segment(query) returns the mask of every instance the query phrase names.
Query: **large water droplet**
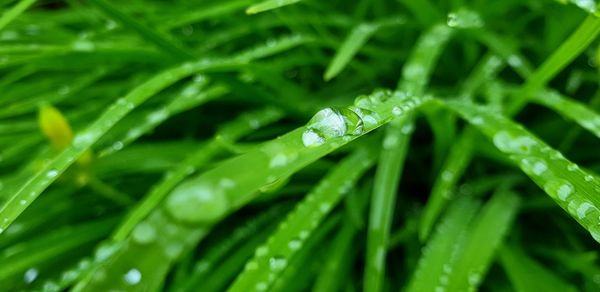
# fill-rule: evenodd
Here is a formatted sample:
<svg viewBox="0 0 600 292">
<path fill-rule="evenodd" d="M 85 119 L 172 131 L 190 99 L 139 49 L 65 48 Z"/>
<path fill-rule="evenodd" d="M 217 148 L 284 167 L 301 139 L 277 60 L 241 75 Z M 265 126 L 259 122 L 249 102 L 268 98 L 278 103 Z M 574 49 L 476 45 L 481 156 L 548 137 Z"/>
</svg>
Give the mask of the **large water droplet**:
<svg viewBox="0 0 600 292">
<path fill-rule="evenodd" d="M 190 223 L 210 223 L 222 216 L 229 210 L 229 203 L 225 193 L 221 188 L 211 187 L 203 183 L 193 180 L 188 180 L 174 189 L 168 197 L 166 203 L 166 210 L 176 219 Z"/>
<path fill-rule="evenodd" d="M 347 135 L 360 135 L 363 131 L 363 119 L 356 113 L 357 109 L 353 107 L 340 109 L 326 108 L 316 113 L 306 125 L 307 129 L 302 135 L 303 144 L 308 147 L 322 145 L 327 139 L 341 137 Z"/>
</svg>

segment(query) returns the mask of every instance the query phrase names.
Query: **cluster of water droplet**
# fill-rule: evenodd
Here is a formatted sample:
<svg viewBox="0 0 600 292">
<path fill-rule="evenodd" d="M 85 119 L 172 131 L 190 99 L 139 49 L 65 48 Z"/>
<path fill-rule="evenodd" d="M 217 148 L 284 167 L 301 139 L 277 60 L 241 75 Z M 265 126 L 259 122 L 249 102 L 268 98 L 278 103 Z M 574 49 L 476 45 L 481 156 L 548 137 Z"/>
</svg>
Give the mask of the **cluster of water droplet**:
<svg viewBox="0 0 600 292">
<path fill-rule="evenodd" d="M 572 163 L 565 159 L 561 153 L 541 144 L 528 135 L 503 130 L 496 133 L 493 138 L 493 142 L 499 150 L 511 155 L 511 159 L 515 160 L 523 170 L 526 173 L 542 186 L 545 192 L 551 196 L 558 204 L 588 229 L 592 236 L 596 241 L 600 242 L 600 209 L 591 202 L 581 195 L 577 195 L 576 187 L 570 182 L 556 175 L 550 168 L 548 160 L 553 160 L 555 164 L 559 164 L 566 165 L 565 170 L 580 176 L 587 182 L 593 182 L 595 179 L 592 175 L 583 173 L 576 164 Z"/>
<path fill-rule="evenodd" d="M 353 105 L 342 109 L 326 108 L 318 112 L 310 119 L 302 136 L 303 144 L 308 147 L 315 147 L 324 144 L 328 139 L 340 137 L 361 135 L 366 131 L 371 130 L 380 124 L 383 120 L 375 110 L 380 105 L 390 99 L 396 99 L 400 101 L 399 105 L 392 108 L 392 116 L 400 116 L 407 112 L 412 110 L 422 102 L 422 98 L 417 98 L 403 92 L 394 92 L 387 90 L 378 90 L 369 95 L 362 95 L 356 98 Z M 411 131 L 407 127 L 406 131 Z"/>
<path fill-rule="evenodd" d="M 463 9 L 448 14 L 447 21 L 447 26 L 455 28 L 475 28 L 483 26 L 483 21 L 478 13 L 471 10 Z"/>
</svg>

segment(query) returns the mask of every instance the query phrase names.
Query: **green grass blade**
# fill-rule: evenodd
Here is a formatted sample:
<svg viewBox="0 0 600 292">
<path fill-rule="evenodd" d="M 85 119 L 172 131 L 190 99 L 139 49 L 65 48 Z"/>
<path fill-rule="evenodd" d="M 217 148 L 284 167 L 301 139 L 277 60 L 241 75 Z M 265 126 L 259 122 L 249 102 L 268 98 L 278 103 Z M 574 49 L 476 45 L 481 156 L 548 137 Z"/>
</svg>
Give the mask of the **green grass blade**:
<svg viewBox="0 0 600 292">
<path fill-rule="evenodd" d="M 467 129 L 459 138 L 459 139 L 452 147 L 447 158 L 442 167 L 442 171 L 436 180 L 433 186 L 419 226 L 419 237 L 422 241 L 426 240 L 437 218 L 447 204 L 449 200 L 454 197 L 455 188 L 459 180 L 464 172 L 470 161 L 475 134 L 473 129 Z"/>
<path fill-rule="evenodd" d="M 588 16 L 575 32 L 571 34 L 567 40 L 548 58 L 544 62 L 525 82 L 515 99 L 511 101 L 510 105 L 506 111 L 511 115 L 519 111 L 526 103 L 528 98 L 538 90 L 540 89 L 565 67 L 584 51 L 596 38 L 600 32 L 600 18 L 593 16 Z"/>
<path fill-rule="evenodd" d="M 557 92 L 549 91 L 543 91 L 534 96 L 533 101 L 548 107 L 562 115 L 574 121 L 582 127 L 593 133 L 596 137 L 600 138 L 600 115 L 594 111 L 589 107 L 569 98 L 562 96 Z"/>
<path fill-rule="evenodd" d="M 96 221 L 58 230 L 51 234 L 48 234 L 43 237 L 35 239 L 29 242 L 25 242 L 12 247 L 5 249 L 6 253 L 0 256 L 2 260 L 3 264 L 0 270 L 0 283 L 8 278 L 21 273 L 28 268 L 33 266 L 40 265 L 46 261 L 50 261 L 58 255 L 69 251 L 87 243 L 92 242 L 106 235 L 110 230 L 114 224 L 117 218 L 110 218 Z"/>
<path fill-rule="evenodd" d="M 406 118 L 396 120 L 386 128 L 383 140 L 383 147 L 375 178 L 368 232 L 367 237 L 367 251 L 363 290 L 368 291 L 381 291 L 385 270 L 384 266 L 386 255 L 386 251 L 393 213 L 395 198 L 412 130 L 414 126 L 413 115 Z M 398 87 L 414 94 L 422 94 L 435 64 L 451 34 L 451 30 L 445 26 L 438 25 L 423 34 L 420 38 L 403 68 L 402 77 Z"/>
<path fill-rule="evenodd" d="M 297 3 L 301 1 L 302 0 L 267 0 L 253 5 L 247 8 L 246 11 L 247 14 L 255 14 L 279 8 Z"/>
<path fill-rule="evenodd" d="M 7 25 L 21 14 L 28 8 L 37 1 L 35 0 L 21 0 L 18 4 L 14 5 L 11 9 L 6 10 L 0 17 L 0 31 L 6 27 Z"/>
<path fill-rule="evenodd" d="M 278 229 L 265 244 L 257 249 L 254 258 L 247 264 L 245 269 L 236 279 L 228 291 L 247 291 L 257 289 L 268 289 L 279 275 L 286 267 L 287 263 L 293 258 L 297 251 L 329 212 L 349 190 L 369 167 L 374 163 L 375 152 L 367 148 L 361 148 L 344 160 L 322 180 L 290 214 L 280 225 Z"/>
<path fill-rule="evenodd" d="M 514 246 L 506 245 L 499 250 L 499 259 L 501 263 L 516 291 L 520 292 L 535 291 L 561 292 L 564 291 L 577 291 L 574 287 L 544 267 L 544 265 L 527 256 L 525 252 Z"/>
<path fill-rule="evenodd" d="M 481 283 L 486 273 L 493 261 L 496 250 L 502 242 L 505 235 L 508 231 L 516 215 L 519 202 L 519 198 L 514 194 L 500 189 L 482 209 L 470 228 L 464 248 L 455 265 L 452 272 L 449 277 L 449 282 L 447 287 L 448 291 L 471 291 L 476 290 Z"/>
<path fill-rule="evenodd" d="M 496 147 L 511 159 L 515 163 L 562 208 L 587 230 L 596 241 L 600 242 L 600 198 L 598 194 L 600 190 L 600 182 L 595 175 L 579 168 L 579 166 L 565 158 L 561 153 L 553 149 L 523 128 L 499 114 L 491 111 L 487 108 L 468 103 L 452 101 L 447 103 L 448 106 L 481 131 L 493 141 Z"/>
<path fill-rule="evenodd" d="M 384 266 L 386 257 L 389 237 L 397 193 L 398 186 L 407 152 L 409 147 L 410 137 L 414 128 L 413 116 L 410 116 L 392 121 L 387 127 L 385 136 L 383 140 L 383 149 L 380 155 L 375 177 L 369 217 L 369 223 L 367 235 L 367 247 L 365 263 L 364 286 L 364 291 L 381 291 L 382 287 L 385 270 Z"/>
<path fill-rule="evenodd" d="M 329 256 L 326 262 L 316 280 L 312 291 L 317 292 L 321 292 L 338 291 L 342 290 L 340 286 L 344 283 L 343 279 L 345 279 L 350 275 L 345 275 L 348 271 L 354 258 L 352 248 L 352 244 L 356 234 L 356 229 L 350 221 L 346 221 L 343 225 L 341 229 L 331 243 Z"/>
<path fill-rule="evenodd" d="M 214 2 L 208 7 L 203 7 L 200 9 L 190 11 L 186 11 L 176 17 L 168 16 L 158 24 L 162 30 L 169 30 L 205 20 L 216 18 L 243 8 L 252 2 L 252 0 L 238 0 L 234 1 Z"/>
<path fill-rule="evenodd" d="M 174 40 L 167 40 L 166 38 L 150 28 L 140 23 L 128 15 L 120 11 L 114 6 L 103 0 L 91 0 L 90 3 L 94 5 L 111 17 L 140 34 L 145 39 L 154 44 L 159 48 L 169 54 L 177 60 L 182 61 L 190 59 L 195 59 L 193 55 L 174 43 Z"/>
<path fill-rule="evenodd" d="M 200 258 L 195 264 L 192 272 L 180 289 L 175 290 L 179 292 L 188 291 L 195 287 L 197 287 L 214 273 L 213 269 L 220 265 L 221 261 L 226 258 L 239 246 L 244 244 L 258 233 L 266 230 L 266 232 L 253 247 L 251 252 L 244 259 L 242 264 L 246 262 L 251 256 L 256 247 L 261 243 L 269 236 L 276 226 L 270 227 L 270 225 L 275 225 L 275 222 L 281 218 L 289 208 L 282 208 L 278 205 L 250 219 L 242 225 L 234 229 L 231 233 L 226 235 L 224 240 L 218 245 L 211 246 Z M 226 279 L 229 281 L 232 279 Z"/>
<path fill-rule="evenodd" d="M 434 291 L 438 287 L 448 283 L 449 272 L 452 272 L 451 260 L 454 256 L 454 251 L 464 240 L 464 234 L 467 227 L 476 213 L 479 207 L 479 203 L 468 197 L 461 197 L 454 202 L 448 209 L 433 235 L 423 250 L 424 251 L 419 260 L 417 267 L 410 280 L 406 290 L 407 292 L 430 291 Z"/>
<path fill-rule="evenodd" d="M 380 26 L 370 23 L 363 23 L 353 28 L 339 48 L 331 62 L 329 64 L 323 77 L 325 81 L 329 81 L 340 73 L 348 64 L 361 48 L 377 30 Z"/>
<path fill-rule="evenodd" d="M 221 151 L 216 137 L 191 154 L 181 163 L 167 173 L 160 182 L 155 185 L 144 199 L 130 212 L 126 218 L 117 229 L 113 235 L 113 240 L 118 241 L 125 240 L 134 227 L 153 210 L 157 207 L 167 194 L 176 186 L 187 177 L 193 173 L 195 169 L 204 164 L 211 158 Z M 232 142 L 251 132 L 256 129 L 256 125 L 266 125 L 282 117 L 282 112 L 271 108 L 266 109 L 246 114 L 224 126 L 223 130 L 217 133 L 217 136 Z"/>
<path fill-rule="evenodd" d="M 193 63 L 185 63 L 176 67 L 166 70 L 150 79 L 130 92 L 124 97 L 119 99 L 113 104 L 93 123 L 86 129 L 78 134 L 75 138 L 73 144 L 63 151 L 37 173 L 30 177 L 26 183 L 0 208 L 0 233 L 14 221 L 32 202 L 72 164 L 82 155 L 103 135 L 136 107 L 165 88 L 190 75 L 214 68 L 237 65 L 257 58 L 264 57 L 292 48 L 301 43 L 304 39 L 293 37 L 283 39 L 243 52 L 229 60 L 219 61 L 211 61 L 203 60 Z M 418 105 L 413 103 L 413 107 Z"/>
<path fill-rule="evenodd" d="M 454 31 L 446 25 L 439 24 L 428 30 L 418 42 L 411 55 L 408 62 L 403 66 L 402 73 L 402 77 L 398 83 L 398 88 L 417 95 L 421 94 L 422 90 L 424 89 L 430 75 L 434 68 L 434 65 L 437 61 L 445 45 L 452 35 Z"/>
</svg>

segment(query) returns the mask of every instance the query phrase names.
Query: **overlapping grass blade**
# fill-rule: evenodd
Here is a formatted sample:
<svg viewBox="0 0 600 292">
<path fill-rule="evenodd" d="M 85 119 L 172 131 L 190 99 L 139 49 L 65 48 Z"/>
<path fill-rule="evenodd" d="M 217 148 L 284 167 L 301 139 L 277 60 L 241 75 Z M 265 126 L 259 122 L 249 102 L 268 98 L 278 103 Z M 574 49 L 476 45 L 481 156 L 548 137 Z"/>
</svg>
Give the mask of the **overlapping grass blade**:
<svg viewBox="0 0 600 292">
<path fill-rule="evenodd" d="M 354 27 L 339 48 L 327 68 L 323 78 L 327 81 L 332 79 L 340 73 L 358 52 L 360 49 L 378 29 L 378 25 L 369 23 L 363 23 L 355 27 Z"/>
<path fill-rule="evenodd" d="M 175 59 L 179 61 L 194 59 L 194 55 L 188 52 L 180 46 L 175 44 L 173 39 L 168 39 L 145 25 L 140 23 L 128 15 L 116 8 L 111 4 L 103 0 L 93 0 L 89 2 L 94 5 L 111 17 L 140 34 L 145 39 L 154 44 L 159 48 L 169 54 Z"/>
<path fill-rule="evenodd" d="M 548 107 L 564 116 L 574 121 L 582 127 L 593 133 L 596 137 L 600 138 L 600 115 L 595 112 L 587 106 L 575 101 L 560 95 L 558 92 L 548 91 L 543 91 L 534 96 L 532 100 L 533 102 L 537 102 Z"/>
<path fill-rule="evenodd" d="M 306 240 L 329 212 L 349 190 L 369 167 L 373 164 L 376 152 L 369 148 L 361 148 L 345 159 L 323 179 L 289 215 L 281 224 L 275 233 L 270 237 L 266 243 L 257 249 L 254 258 L 247 263 L 246 267 L 229 289 L 229 291 L 246 291 L 264 286 L 265 290 L 269 288 L 281 272 L 285 269 L 287 264 L 295 254 L 302 246 Z"/>
<path fill-rule="evenodd" d="M 72 145 L 57 156 L 41 170 L 32 176 L 0 209 L 0 232 L 7 228 L 24 209 L 45 189 L 100 138 L 104 134 L 137 106 L 165 88 L 190 75 L 214 68 L 237 65 L 261 57 L 268 56 L 292 48 L 305 40 L 297 38 L 284 38 L 279 42 L 275 41 L 265 46 L 252 49 L 228 60 L 211 61 L 203 60 L 192 63 L 185 63 L 158 74 L 133 90 L 124 97 L 119 99 L 113 104 L 93 123 L 86 129 L 77 135 Z"/>
<path fill-rule="evenodd" d="M 223 126 L 222 130 L 218 132 L 215 138 L 210 141 L 188 156 L 183 162 L 179 164 L 172 170 L 168 172 L 159 183 L 154 186 L 148 194 L 129 214 L 124 222 L 122 222 L 113 235 L 113 239 L 117 241 L 125 240 L 133 228 L 144 218 L 157 207 L 167 194 L 177 185 L 183 180 L 190 175 L 199 167 L 206 163 L 215 155 L 220 151 L 219 142 L 216 137 L 220 137 L 219 139 L 224 139 L 232 142 L 257 129 L 257 126 L 267 125 L 282 117 L 282 112 L 272 108 L 268 108 L 263 110 L 248 113 L 233 121 Z"/>
<path fill-rule="evenodd" d="M 516 216 L 518 206 L 519 202 L 519 198 L 512 192 L 500 189 L 496 193 L 482 209 L 474 221 L 467 234 L 465 243 L 448 279 L 447 287 L 448 291 L 463 291 L 476 290 L 482 282 L 494 259 L 495 252 L 502 242 Z"/>
<path fill-rule="evenodd" d="M 495 146 L 512 160 L 516 164 L 562 208 L 566 211 L 578 222 L 587 229 L 595 240 L 600 242 L 600 199 L 597 195 L 600 191 L 600 182 L 593 173 L 580 169 L 578 165 L 568 160 L 559 152 L 553 149 L 523 128 L 503 116 L 484 107 L 462 102 L 453 101 L 445 104 L 479 129 L 494 142 Z"/>
<path fill-rule="evenodd" d="M 575 32 L 573 32 L 567 40 L 563 42 L 559 48 L 555 50 L 553 54 L 545 60 L 543 64 L 530 76 L 527 79 L 518 93 L 507 108 L 507 112 L 512 115 L 519 111 L 526 103 L 528 99 L 540 89 L 578 56 L 594 41 L 600 32 L 600 18 L 593 16 L 588 16 Z"/>
<path fill-rule="evenodd" d="M 28 8 L 36 2 L 36 0 L 21 0 L 20 2 L 9 9 L 7 9 L 0 17 L 0 31 L 4 28 L 12 21 L 25 11 Z"/>
<path fill-rule="evenodd" d="M 520 292 L 531 291 L 546 291 L 550 292 L 575 291 L 574 287 L 544 267 L 544 265 L 527 256 L 523 251 L 516 247 L 511 245 L 506 245 L 499 250 L 499 260 L 507 274 L 516 291 Z"/>
<path fill-rule="evenodd" d="M 404 118 L 393 121 L 386 129 L 383 140 L 382 149 L 375 177 L 367 237 L 367 248 L 364 287 L 364 291 L 381 291 L 385 271 L 384 264 L 394 206 L 400 177 L 408 148 L 411 134 L 414 127 L 413 114 Z M 448 27 L 442 26 L 435 26 L 420 38 L 403 70 L 399 88 L 420 96 L 424 92 L 426 83 L 440 54 L 449 38 L 451 33 Z"/>
<path fill-rule="evenodd" d="M 461 197 L 456 200 L 448 209 L 444 218 L 437 227 L 435 232 L 424 248 L 424 252 L 420 258 L 416 269 L 411 278 L 407 287 L 406 291 L 410 292 L 425 291 L 435 291 L 436 288 L 447 284 L 449 279 L 449 275 L 452 271 L 452 260 L 456 258 L 455 250 L 462 244 L 464 244 L 465 234 L 467 227 L 479 209 L 479 203 L 468 197 Z"/>
</svg>

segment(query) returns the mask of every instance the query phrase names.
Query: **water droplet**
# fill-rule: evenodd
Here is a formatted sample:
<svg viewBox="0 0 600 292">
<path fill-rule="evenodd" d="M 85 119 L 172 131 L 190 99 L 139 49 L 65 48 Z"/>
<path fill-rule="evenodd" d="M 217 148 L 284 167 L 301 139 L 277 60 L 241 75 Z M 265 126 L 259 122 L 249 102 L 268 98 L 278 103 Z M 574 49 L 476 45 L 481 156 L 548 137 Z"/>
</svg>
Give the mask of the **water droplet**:
<svg viewBox="0 0 600 292">
<path fill-rule="evenodd" d="M 95 252 L 94 258 L 96 262 L 102 262 L 106 260 L 112 256 L 120 247 L 120 245 L 115 243 L 104 243 L 99 246 Z"/>
<path fill-rule="evenodd" d="M 269 266 L 272 271 L 277 272 L 282 271 L 287 265 L 287 260 L 285 257 L 281 256 L 274 256 L 269 259 Z"/>
<path fill-rule="evenodd" d="M 507 131 L 499 131 L 494 135 L 493 140 L 496 147 L 501 151 L 506 153 L 521 154 L 528 154 L 534 146 L 538 144 L 535 140 L 527 136 L 519 136 L 513 135 Z"/>
<path fill-rule="evenodd" d="M 398 146 L 399 140 L 397 136 L 395 135 L 389 135 L 385 137 L 383 141 L 383 148 L 388 149 L 392 149 Z"/>
<path fill-rule="evenodd" d="M 589 202 L 584 202 L 580 204 L 579 205 L 576 210 L 577 215 L 579 219 L 583 219 L 585 218 L 588 211 L 598 211 L 598 209 L 593 205 Z"/>
<path fill-rule="evenodd" d="M 288 242 L 288 248 L 293 251 L 295 251 L 299 250 L 302 246 L 302 241 L 298 239 L 293 239 Z"/>
<path fill-rule="evenodd" d="M 480 125 L 484 124 L 484 119 L 482 117 L 478 116 L 475 116 L 470 119 L 470 122 L 475 125 Z"/>
<path fill-rule="evenodd" d="M 448 14 L 447 23 L 448 27 L 459 28 L 475 28 L 483 26 L 483 22 L 480 16 L 475 12 L 470 10 L 464 9 L 459 10 Z"/>
<path fill-rule="evenodd" d="M 41 286 L 43 287 L 43 291 L 45 292 L 49 292 L 60 291 L 60 286 L 56 283 L 52 281 L 49 281 L 43 284 L 45 285 Z"/>
<path fill-rule="evenodd" d="M 94 50 L 95 46 L 91 41 L 87 40 L 79 40 L 75 42 L 74 42 L 72 46 L 73 50 L 78 51 L 84 51 L 86 52 Z"/>
<path fill-rule="evenodd" d="M 523 62 L 519 56 L 515 55 L 510 55 L 507 60 L 508 64 L 513 67 L 519 67 L 523 65 Z"/>
<path fill-rule="evenodd" d="M 68 95 L 66 94 L 70 93 L 70 89 L 71 90 L 69 86 L 65 85 L 64 85 L 60 87 L 57 92 L 60 95 Z"/>
<path fill-rule="evenodd" d="M 568 165 L 567 168 L 568 171 L 575 171 L 579 169 L 578 165 L 573 163 L 572 163 Z"/>
<path fill-rule="evenodd" d="M 266 291 L 268 289 L 268 285 L 264 282 L 259 282 L 258 284 L 257 282 L 255 289 L 256 287 L 256 291 Z"/>
<path fill-rule="evenodd" d="M 219 182 L 219 186 L 223 188 L 224 189 L 230 189 L 235 187 L 236 185 L 235 181 L 234 181 L 231 179 L 226 178 L 222 178 Z"/>
<path fill-rule="evenodd" d="M 534 174 L 538 176 L 541 175 L 548 170 L 547 164 L 542 160 L 537 158 L 532 157 L 528 158 L 525 158 L 521 160 L 521 165 L 527 174 Z"/>
<path fill-rule="evenodd" d="M 128 271 L 127 271 L 123 277 L 124 280 L 127 284 L 132 285 L 136 285 L 140 282 L 142 278 L 142 274 L 141 273 L 138 269 L 133 268 Z"/>
<path fill-rule="evenodd" d="M 354 106 L 363 109 L 371 110 L 375 109 L 378 105 L 387 100 L 392 96 L 392 92 L 388 90 L 375 90 L 372 94 L 368 95 L 362 95 L 357 97 L 354 102 Z"/>
<path fill-rule="evenodd" d="M 150 224 L 146 222 L 140 222 L 135 228 L 132 232 L 132 236 L 135 241 L 141 244 L 147 244 L 153 242 L 156 238 L 156 231 L 154 227 Z"/>
<path fill-rule="evenodd" d="M 481 274 L 475 272 L 471 272 L 468 277 L 468 281 L 471 286 L 476 286 L 480 283 L 481 279 Z"/>
<path fill-rule="evenodd" d="M 346 135 L 360 135 L 363 131 L 363 122 L 360 116 L 355 112 L 356 108 L 347 108 L 341 109 L 325 108 L 315 114 L 307 124 L 307 130 L 304 132 L 302 137 L 304 145 L 308 147 L 317 146 L 323 144 L 327 139 L 345 136 Z"/>
<path fill-rule="evenodd" d="M 595 179 L 594 178 L 592 175 L 585 175 L 584 179 L 586 182 L 590 182 Z"/>
<path fill-rule="evenodd" d="M 441 176 L 443 181 L 451 181 L 454 177 L 454 173 L 448 170 L 444 170 L 446 171 L 443 171 Z"/>
<path fill-rule="evenodd" d="M 46 176 L 50 178 L 56 177 L 58 175 L 58 171 L 55 169 L 51 169 L 47 172 Z"/>
<path fill-rule="evenodd" d="M 27 201 L 25 200 L 21 200 L 19 201 L 20 205 L 26 205 L 27 203 Z"/>
<path fill-rule="evenodd" d="M 226 213 L 229 209 L 229 202 L 222 188 L 216 188 L 202 183 L 195 180 L 188 180 L 175 188 L 167 198 L 166 203 L 166 209 L 175 219 L 190 223 L 208 223 L 213 222 Z"/>
<path fill-rule="evenodd" d="M 152 112 L 146 117 L 147 121 L 153 124 L 155 124 L 159 123 L 163 121 L 167 118 L 169 114 L 167 110 L 163 108 Z"/>
<path fill-rule="evenodd" d="M 184 245 L 180 242 L 171 242 L 166 245 L 165 249 L 165 253 L 169 258 L 173 259 L 177 259 L 182 254 L 184 249 Z"/>
<path fill-rule="evenodd" d="M 321 203 L 319 206 L 319 210 L 323 213 L 327 213 L 331 208 L 331 205 L 328 203 Z"/>
<path fill-rule="evenodd" d="M 134 104 L 125 98 L 119 98 L 116 103 L 119 106 L 124 107 L 128 109 L 132 109 L 136 106 Z"/>
<path fill-rule="evenodd" d="M 108 30 L 112 30 L 116 28 L 117 28 L 118 24 L 114 21 L 112 20 L 108 20 L 105 24 L 105 29 Z"/>
<path fill-rule="evenodd" d="M 561 179 L 552 179 L 547 182 L 544 186 L 544 190 L 551 196 L 559 199 L 563 201 L 566 201 L 570 195 L 574 192 L 574 188 L 568 181 Z"/>
<path fill-rule="evenodd" d="M 304 146 L 309 147 L 314 147 L 319 146 L 325 143 L 325 138 L 320 135 L 314 131 L 309 129 L 305 131 L 304 130 L 302 137 L 302 139 Z"/>
<path fill-rule="evenodd" d="M 392 109 L 392 114 L 396 116 L 399 116 L 403 114 L 403 112 L 402 108 L 398 107 L 399 106 L 394 106 Z"/>
<path fill-rule="evenodd" d="M 310 235 L 308 231 L 301 231 L 299 234 L 300 239 L 305 240 L 310 236 L 308 235 Z"/>
<path fill-rule="evenodd" d="M 24 272 L 24 279 L 25 283 L 29 284 L 33 282 L 38 277 L 39 273 L 39 271 L 35 268 L 30 268 Z"/>
<path fill-rule="evenodd" d="M 259 257 L 265 256 L 268 252 L 269 251 L 267 247 L 265 246 L 261 246 L 257 248 L 255 252 L 256 256 Z"/>
<path fill-rule="evenodd" d="M 117 141 L 113 143 L 112 146 L 111 146 L 113 150 L 118 151 L 122 149 L 123 149 L 124 145 L 124 143 L 120 141 Z"/>
<path fill-rule="evenodd" d="M 61 276 L 61 281 L 64 282 L 71 282 L 75 280 L 79 277 L 80 273 L 78 271 L 74 270 L 66 270 Z"/>
<path fill-rule="evenodd" d="M 245 266 L 245 270 L 254 271 L 252 270 L 257 270 L 258 268 L 258 263 L 256 261 L 252 260 L 248 262 L 247 262 Z"/>
<path fill-rule="evenodd" d="M 575 0 L 574 3 L 579 7 L 591 13 L 595 13 L 597 8 L 596 9 L 596 4 L 594 0 Z"/>
<path fill-rule="evenodd" d="M 269 165 L 271 167 L 281 167 L 287 165 L 288 161 L 288 157 L 283 153 L 279 153 L 277 154 L 271 158 Z"/>
</svg>

